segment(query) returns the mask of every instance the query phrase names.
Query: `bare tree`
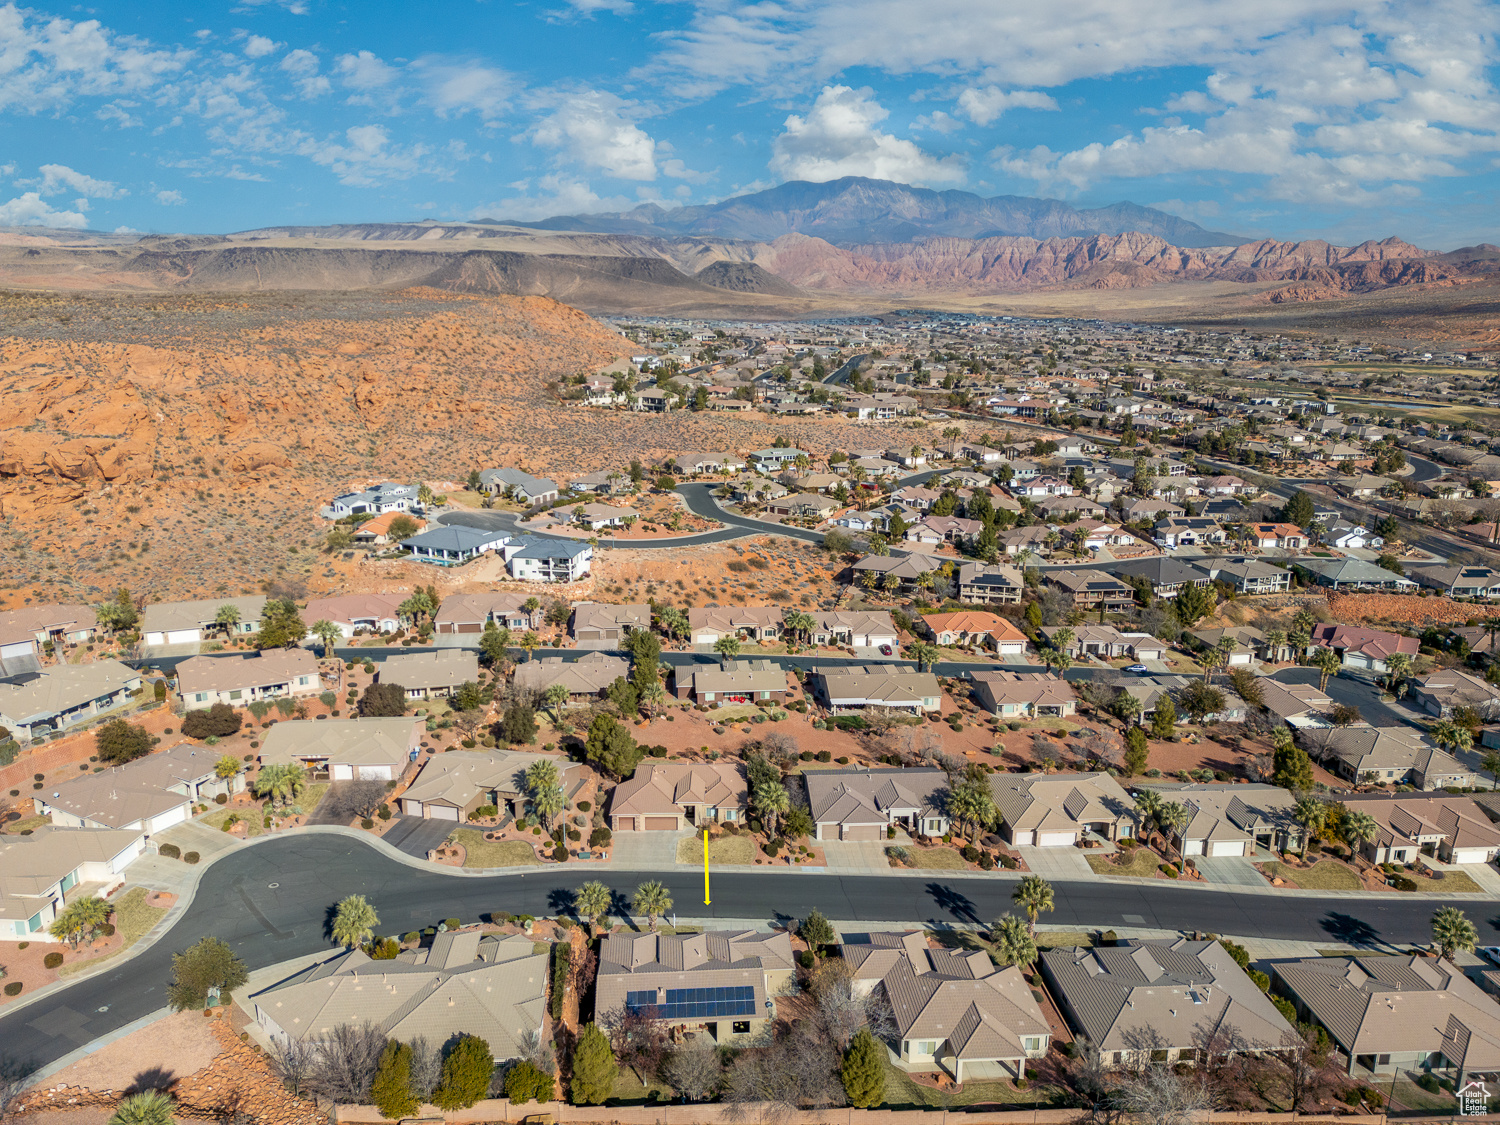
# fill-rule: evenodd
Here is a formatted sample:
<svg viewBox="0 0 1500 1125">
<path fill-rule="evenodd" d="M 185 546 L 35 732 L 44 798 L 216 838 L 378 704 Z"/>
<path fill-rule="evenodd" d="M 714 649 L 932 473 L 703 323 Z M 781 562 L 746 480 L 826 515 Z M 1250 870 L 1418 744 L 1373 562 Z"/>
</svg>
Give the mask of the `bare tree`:
<svg viewBox="0 0 1500 1125">
<path fill-rule="evenodd" d="M 410 1089 L 422 1102 L 430 1102 L 431 1095 L 437 1086 L 441 1077 L 442 1055 L 439 1048 L 429 1043 L 425 1036 L 418 1036 L 409 1043 L 412 1053 L 409 1074 Z"/>
<path fill-rule="evenodd" d="M 455 711 L 451 716 L 452 724 L 464 740 L 473 740 L 484 723 L 487 714 L 481 709 Z"/>
<path fill-rule="evenodd" d="M 1214 1097 L 1201 1075 L 1191 1073 L 1181 1076 L 1171 1067 L 1161 1063 L 1155 1063 L 1121 1081 L 1119 1092 L 1122 1103 L 1140 1125 L 1188 1125 L 1201 1115 L 1213 1108 Z"/>
<path fill-rule="evenodd" d="M 1238 1084 L 1240 1063 L 1251 1044 L 1234 1024 L 1225 1023 L 1217 1025 L 1200 1024 L 1193 1037 L 1193 1045 L 1197 1053 L 1199 1071 L 1217 1094 L 1223 1095 Z"/>
<path fill-rule="evenodd" d="M 330 787 L 322 807 L 324 814 L 333 819 L 348 820 L 373 816 L 386 799 L 387 790 L 384 782 L 377 780 L 352 780 L 336 783 Z"/>
<path fill-rule="evenodd" d="M 519 1057 L 528 1062 L 544 1073 L 551 1074 L 555 1072 L 557 1063 L 555 1050 L 551 1042 L 544 1038 L 538 1029 L 524 1028 L 518 1037 Z"/>
<path fill-rule="evenodd" d="M 299 1096 L 309 1088 L 309 1080 L 315 1064 L 317 1053 L 313 1045 L 304 1041 L 273 1037 L 268 1055 L 271 1066 L 289 1092 Z"/>
<path fill-rule="evenodd" d="M 1290 1030 L 1283 1033 L 1280 1049 L 1273 1056 L 1281 1065 L 1285 1087 L 1287 1105 L 1292 1113 L 1302 1112 L 1305 1107 L 1315 1104 L 1327 1089 L 1330 1078 L 1327 1053 L 1319 1050 L 1316 1037 L 1313 1033 L 1301 1034 Z"/>
<path fill-rule="evenodd" d="M 761 741 L 761 746 L 770 761 L 785 772 L 791 765 L 797 761 L 800 753 L 800 746 L 794 736 L 778 731 L 771 731 Z"/>
<path fill-rule="evenodd" d="M 841 1105 L 846 1100 L 839 1072 L 841 1056 L 831 1040 L 811 1029 L 776 1025 L 763 1049 L 746 1051 L 737 1057 L 728 1073 L 724 1097 L 727 1102 L 742 1107 L 741 1114 L 753 1103 L 761 1103 L 759 1119 L 777 1125 L 791 1120 L 801 1108 Z"/>
<path fill-rule="evenodd" d="M 659 1018 L 655 1007 L 631 1008 L 622 1005 L 604 1014 L 598 1023 L 608 1032 L 614 1053 L 620 1064 L 635 1071 L 643 1086 L 658 1072 L 665 1057 L 667 1048 L 667 1027 Z"/>
<path fill-rule="evenodd" d="M 1122 1062 L 1129 1072 L 1139 1077 L 1149 1069 L 1154 1061 L 1163 1061 L 1168 1047 L 1166 1041 L 1154 1027 L 1147 1025 L 1136 1025 L 1122 1034 L 1122 1042 L 1125 1048 L 1122 1054 Z M 1162 1058 L 1156 1058 L 1159 1052 Z"/>
<path fill-rule="evenodd" d="M 306 1080 L 307 1089 L 339 1103 L 365 1103 L 388 1038 L 374 1025 L 367 1023 L 360 1025 L 342 1024 L 334 1027 L 331 1033 L 317 1045 L 315 1059 Z"/>
<path fill-rule="evenodd" d="M 824 1032 L 842 1053 L 859 1029 L 868 1027 L 878 1039 L 894 1038 L 895 1023 L 882 990 L 878 989 L 860 995 L 849 964 L 841 959 L 832 959 L 820 966 L 810 982 L 810 990 L 817 1004 L 817 1016 Z"/>
<path fill-rule="evenodd" d="M 663 1065 L 663 1076 L 672 1088 L 689 1102 L 704 1102 L 713 1097 L 724 1077 L 717 1050 L 709 1047 L 686 1047 L 670 1053 Z"/>
<path fill-rule="evenodd" d="M 1066 1070 L 1065 1081 L 1079 1107 L 1086 1111 L 1081 1125 L 1118 1125 L 1124 1114 L 1121 1102 L 1114 1087 L 1114 1073 L 1104 1065 L 1102 1054 L 1096 1045 L 1086 1037 L 1075 1040 L 1075 1060 Z"/>
</svg>

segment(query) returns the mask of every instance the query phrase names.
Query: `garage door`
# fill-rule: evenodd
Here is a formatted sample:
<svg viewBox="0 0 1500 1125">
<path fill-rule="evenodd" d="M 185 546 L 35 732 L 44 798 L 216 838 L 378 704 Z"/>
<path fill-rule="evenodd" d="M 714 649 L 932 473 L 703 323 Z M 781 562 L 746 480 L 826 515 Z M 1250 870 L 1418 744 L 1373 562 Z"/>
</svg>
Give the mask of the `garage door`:
<svg viewBox="0 0 1500 1125">
<path fill-rule="evenodd" d="M 403 800 L 403 809 L 404 815 L 421 818 L 424 814 L 422 801 Z"/>
<path fill-rule="evenodd" d="M 391 780 L 391 770 L 389 766 L 382 765 L 378 766 L 366 766 L 362 765 L 357 768 L 358 780 Z"/>
<path fill-rule="evenodd" d="M 179 806 L 156 817 L 151 820 L 152 831 L 159 831 L 188 819 L 188 806 L 184 805 Z"/>
<path fill-rule="evenodd" d="M 459 812 L 456 807 L 438 804 L 428 803 L 425 807 L 429 819 L 451 821 L 459 821 Z"/>
<path fill-rule="evenodd" d="M 1044 832 L 1039 834 L 1037 845 L 1041 847 L 1070 846 L 1075 842 L 1075 834 L 1071 832 Z"/>
<path fill-rule="evenodd" d="M 1209 857 L 1234 856 L 1244 856 L 1244 846 L 1242 842 L 1210 842 L 1209 847 Z"/>
<path fill-rule="evenodd" d="M 636 819 L 633 817 L 619 817 L 615 819 L 615 831 L 636 831 Z"/>
<path fill-rule="evenodd" d="M 191 630 L 183 630 L 167 631 L 166 636 L 166 643 L 171 644 L 196 642 L 200 640 L 199 630 L 193 629 Z"/>
<path fill-rule="evenodd" d="M 678 829 L 678 819 L 674 817 L 660 817 L 646 816 L 644 820 L 644 828 L 648 831 L 671 831 Z"/>
<path fill-rule="evenodd" d="M 454 623 L 448 622 L 444 622 L 437 625 L 437 632 L 440 634 L 451 634 L 457 631 Z"/>
<path fill-rule="evenodd" d="M 352 780 L 353 776 L 352 766 L 346 764 L 333 764 L 330 769 L 330 780 L 334 781 L 347 780 Z"/>
<path fill-rule="evenodd" d="M 845 825 L 842 829 L 841 839 L 848 841 L 863 842 L 877 842 L 880 838 L 880 826 L 872 824 L 867 825 Z"/>
<path fill-rule="evenodd" d="M 460 623 L 457 628 L 457 632 L 463 634 L 477 634 L 483 631 L 480 624 L 476 622 L 470 623 Z"/>
</svg>

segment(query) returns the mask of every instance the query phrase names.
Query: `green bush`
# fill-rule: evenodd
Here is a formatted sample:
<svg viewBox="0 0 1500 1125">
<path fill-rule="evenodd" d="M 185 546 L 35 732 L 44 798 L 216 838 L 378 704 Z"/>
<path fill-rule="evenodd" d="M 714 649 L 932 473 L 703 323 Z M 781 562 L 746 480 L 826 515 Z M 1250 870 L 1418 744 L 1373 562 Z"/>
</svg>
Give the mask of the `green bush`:
<svg viewBox="0 0 1500 1125">
<path fill-rule="evenodd" d="M 1435 1094 L 1441 1092 L 1441 1086 L 1436 1076 L 1429 1072 L 1420 1075 L 1415 1081 L 1416 1085 L 1427 1092 Z"/>
<path fill-rule="evenodd" d="M 197 864 L 200 860 L 200 854 L 195 851 L 189 851 L 183 855 L 183 862 L 190 864 Z"/>
<path fill-rule="evenodd" d="M 361 820 L 361 827 L 366 830 L 372 829 L 374 826 L 374 820 L 368 817 L 366 817 Z"/>
<path fill-rule="evenodd" d="M 1262 992 L 1269 992 L 1271 981 L 1269 975 L 1259 970 L 1251 969 L 1248 974 Z"/>
<path fill-rule="evenodd" d="M 1294 1004 L 1289 1000 L 1283 997 L 1272 995 L 1270 999 L 1279 1012 L 1288 1022 L 1295 1023 L 1297 1018 L 1297 1012 Z"/>
<path fill-rule="evenodd" d="M 19 995 L 23 989 L 23 982 L 16 981 L 5 984 L 4 988 L 4 992 L 6 996 L 13 997 Z"/>
<path fill-rule="evenodd" d="M 571 945 L 560 942 L 553 945 L 551 990 L 549 1005 L 550 1014 L 553 1020 L 561 1020 L 565 987 L 571 964 Z"/>
<path fill-rule="evenodd" d="M 439 1108 L 448 1111 L 468 1108 L 487 1095 L 495 1063 L 488 1042 L 476 1036 L 464 1034 L 448 1052 L 443 1063 L 440 1082 L 432 1095 L 432 1103 Z"/>
<path fill-rule="evenodd" d="M 64 955 L 60 952 L 54 951 L 46 954 L 43 963 L 45 968 L 50 970 L 60 967 L 64 961 Z"/>
<path fill-rule="evenodd" d="M 177 859 L 181 857 L 181 848 L 174 844 L 167 843 L 159 845 L 159 854 L 170 859 Z"/>
<path fill-rule="evenodd" d="M 512 1104 L 520 1105 L 533 1100 L 539 1103 L 551 1102 L 555 1095 L 554 1078 L 539 1069 L 529 1061 L 521 1060 L 512 1065 L 506 1073 L 503 1088 L 506 1096 Z"/>
</svg>

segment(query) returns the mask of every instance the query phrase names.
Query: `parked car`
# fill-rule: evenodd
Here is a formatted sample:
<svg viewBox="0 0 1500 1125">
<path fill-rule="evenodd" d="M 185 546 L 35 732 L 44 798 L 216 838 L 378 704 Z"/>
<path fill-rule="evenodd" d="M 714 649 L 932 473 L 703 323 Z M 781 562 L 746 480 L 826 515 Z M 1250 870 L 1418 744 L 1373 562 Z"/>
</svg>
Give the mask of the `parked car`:
<svg viewBox="0 0 1500 1125">
<path fill-rule="evenodd" d="M 1477 948 L 1476 952 L 1482 957 L 1494 964 L 1500 965 L 1500 946 L 1483 946 Z"/>
<path fill-rule="evenodd" d="M 885 656 L 893 656 L 893 649 L 891 645 L 887 644 L 883 644 L 879 646 L 879 652 Z"/>
<path fill-rule="evenodd" d="M 1149 669 L 1143 664 L 1135 664 L 1124 667 L 1124 671 L 1138 675 L 1149 674 Z"/>
</svg>

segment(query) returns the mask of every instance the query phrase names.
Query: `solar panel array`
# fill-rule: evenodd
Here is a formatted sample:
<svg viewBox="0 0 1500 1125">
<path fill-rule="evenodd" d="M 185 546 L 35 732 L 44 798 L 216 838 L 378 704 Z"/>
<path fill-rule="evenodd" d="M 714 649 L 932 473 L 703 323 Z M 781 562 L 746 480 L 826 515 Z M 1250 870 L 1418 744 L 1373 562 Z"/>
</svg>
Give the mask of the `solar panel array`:
<svg viewBox="0 0 1500 1125">
<path fill-rule="evenodd" d="M 633 1011 L 654 1007 L 658 1018 L 666 1020 L 701 1019 L 714 1019 L 736 1016 L 754 1016 L 756 1012 L 753 986 L 730 986 L 686 989 L 668 989 L 665 993 L 665 1003 L 657 1004 L 655 991 L 626 992 L 626 1008 Z"/>
</svg>

